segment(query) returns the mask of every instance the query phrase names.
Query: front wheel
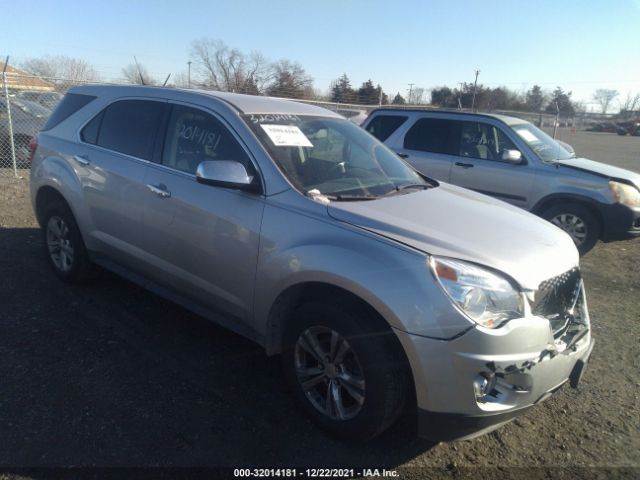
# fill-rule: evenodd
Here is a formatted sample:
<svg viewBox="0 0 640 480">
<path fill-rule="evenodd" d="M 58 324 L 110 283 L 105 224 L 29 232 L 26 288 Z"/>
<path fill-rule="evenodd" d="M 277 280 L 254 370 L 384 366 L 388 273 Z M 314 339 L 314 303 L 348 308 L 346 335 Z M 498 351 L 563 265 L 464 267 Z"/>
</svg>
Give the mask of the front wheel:
<svg viewBox="0 0 640 480">
<path fill-rule="evenodd" d="M 306 304 L 297 309 L 286 330 L 284 340 L 283 365 L 286 378 L 300 405 L 321 428 L 338 437 L 351 440 L 366 440 L 377 436 L 394 422 L 400 413 L 407 397 L 409 378 L 406 362 L 392 331 L 382 327 L 375 328 L 366 310 L 355 308 L 351 309 L 315 302 Z"/>
<path fill-rule="evenodd" d="M 600 237 L 601 231 L 601 226 L 599 221 L 589 209 L 579 204 L 560 204 L 551 207 L 542 213 L 542 217 L 546 219 L 569 234 L 577 248 L 581 256 L 584 255 L 594 247 Z"/>
</svg>

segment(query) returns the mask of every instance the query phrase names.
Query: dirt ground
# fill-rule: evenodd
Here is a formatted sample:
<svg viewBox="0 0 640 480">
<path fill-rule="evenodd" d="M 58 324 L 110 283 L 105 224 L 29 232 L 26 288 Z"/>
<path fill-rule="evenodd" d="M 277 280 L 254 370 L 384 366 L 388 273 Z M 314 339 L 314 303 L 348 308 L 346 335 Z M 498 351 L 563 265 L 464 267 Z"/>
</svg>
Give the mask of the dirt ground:
<svg viewBox="0 0 640 480">
<path fill-rule="evenodd" d="M 366 444 L 344 444 L 326 436 L 298 411 L 284 386 L 277 358 L 269 360 L 257 346 L 117 277 L 105 274 L 90 286 L 72 287 L 58 281 L 48 270 L 40 246 L 40 234 L 31 210 L 27 180 L 0 179 L 0 268 L 0 478 L 13 476 L 24 467 L 86 466 L 99 467 L 200 467 L 351 466 L 399 469 L 404 478 L 447 474 L 453 477 L 496 478 L 563 475 L 567 478 L 620 476 L 634 479 L 640 477 L 640 274 L 638 269 L 640 239 L 598 245 L 582 262 L 596 345 L 588 368 L 577 391 L 566 387 L 532 411 L 493 433 L 471 441 L 435 445 L 416 438 L 414 420 L 409 414 L 384 436 Z M 603 161 L 607 149 L 595 149 L 590 143 L 603 143 L 598 134 L 566 133 L 579 154 Z M 622 166 L 640 170 L 640 138 L 609 136 L 607 142 L 622 141 L 630 153 L 620 156 Z M 46 471 L 26 476 L 47 477 L 53 472 Z"/>
</svg>

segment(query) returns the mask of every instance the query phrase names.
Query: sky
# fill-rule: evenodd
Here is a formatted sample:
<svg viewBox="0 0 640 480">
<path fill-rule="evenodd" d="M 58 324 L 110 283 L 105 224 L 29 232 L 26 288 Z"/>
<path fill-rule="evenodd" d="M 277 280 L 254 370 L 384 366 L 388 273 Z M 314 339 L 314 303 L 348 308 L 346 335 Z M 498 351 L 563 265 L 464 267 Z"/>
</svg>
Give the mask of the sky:
<svg viewBox="0 0 640 480">
<path fill-rule="evenodd" d="M 106 81 L 122 77 L 121 68 L 133 62 L 134 54 L 153 76 L 162 80 L 169 74 L 186 73 L 193 40 L 203 38 L 218 39 L 245 52 L 259 51 L 272 60 L 284 58 L 299 62 L 314 79 L 314 87 L 326 92 L 331 82 L 345 72 L 355 87 L 370 78 L 393 96 L 397 91 L 406 96 L 410 83 L 428 89 L 444 85 L 455 87 L 460 82 L 473 82 L 475 69 L 480 70 L 478 83 L 493 87 L 504 85 L 519 92 L 537 84 L 550 91 L 557 86 L 573 92 L 573 97 L 593 108 L 592 95 L 596 88 L 617 89 L 622 100 L 628 92 L 640 93 L 640 0 L 481 0 L 405 0 L 273 0 L 269 1 L 247 0 L 124 0 L 95 1 L 53 0 L 0 0 L 3 19 L 0 28 L 0 55 L 10 55 L 12 65 L 33 57 L 62 54 L 87 60 Z"/>
</svg>

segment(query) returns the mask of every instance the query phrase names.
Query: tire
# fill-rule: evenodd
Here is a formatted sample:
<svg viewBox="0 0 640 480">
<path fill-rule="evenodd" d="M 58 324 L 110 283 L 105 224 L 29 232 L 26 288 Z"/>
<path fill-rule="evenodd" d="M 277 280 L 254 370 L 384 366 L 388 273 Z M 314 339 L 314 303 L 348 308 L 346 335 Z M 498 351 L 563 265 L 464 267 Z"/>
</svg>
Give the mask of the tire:
<svg viewBox="0 0 640 480">
<path fill-rule="evenodd" d="M 600 222 L 592 212 L 586 207 L 580 204 L 569 203 L 565 204 L 557 204 L 544 211 L 541 216 L 555 225 L 564 230 L 570 235 L 576 245 L 581 256 L 585 255 L 588 252 L 594 247 L 601 235 L 601 226 Z"/>
<path fill-rule="evenodd" d="M 68 206 L 63 201 L 56 201 L 46 207 L 42 217 L 42 229 L 43 249 L 48 262 L 56 276 L 62 280 L 71 283 L 82 283 L 91 278 L 94 271 L 94 267 L 89 258 L 80 232 L 74 217 Z"/>
<path fill-rule="evenodd" d="M 295 311 L 284 333 L 283 367 L 286 379 L 299 404 L 320 428 L 341 439 L 362 441 L 370 439 L 380 434 L 394 422 L 402 411 L 409 392 L 410 374 L 404 353 L 397 339 L 388 326 L 373 327 L 380 323 L 365 309 L 358 305 L 350 306 L 347 300 L 347 306 L 313 302 L 304 304 Z M 342 343 L 336 342 L 335 363 L 327 362 L 320 373 L 316 370 L 315 375 L 299 375 L 305 366 L 307 373 L 320 364 L 311 352 L 311 343 L 305 340 L 310 336 L 315 337 L 323 353 L 330 353 L 331 338 L 334 334 L 343 339 Z M 336 401 L 330 401 L 331 413 L 327 409 L 326 399 L 330 391 L 332 399 L 339 397 L 342 408 L 342 413 Z M 302 385 L 303 380 L 317 383 L 306 391 Z M 347 350 L 341 360 L 337 358 L 341 351 L 341 345 Z M 319 376 L 325 376 L 321 381 L 317 381 Z"/>
</svg>

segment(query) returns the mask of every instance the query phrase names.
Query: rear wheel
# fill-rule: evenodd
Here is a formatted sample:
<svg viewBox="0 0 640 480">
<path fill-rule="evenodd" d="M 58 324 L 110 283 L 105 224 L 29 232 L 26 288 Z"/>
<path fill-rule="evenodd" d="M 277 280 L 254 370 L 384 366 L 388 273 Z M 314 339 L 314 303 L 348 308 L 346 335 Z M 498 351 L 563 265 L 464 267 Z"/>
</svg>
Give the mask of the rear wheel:
<svg viewBox="0 0 640 480">
<path fill-rule="evenodd" d="M 390 328 L 376 327 L 365 309 L 338 307 L 334 305 L 313 302 L 305 304 L 297 309 L 286 330 L 283 363 L 286 378 L 300 405 L 320 427 L 338 437 L 354 440 L 367 440 L 380 434 L 396 420 L 407 398 L 410 375 L 402 352 Z"/>
<path fill-rule="evenodd" d="M 57 201 L 48 206 L 42 217 L 42 228 L 44 250 L 49 263 L 55 274 L 64 281 L 79 283 L 89 278 L 93 270 L 77 224 L 68 206 L 61 201 Z"/>
<path fill-rule="evenodd" d="M 563 230 L 570 235 L 579 251 L 580 255 L 584 255 L 594 247 L 600 237 L 601 231 L 601 226 L 599 221 L 588 208 L 578 204 L 569 204 L 554 205 L 542 213 L 542 217 L 546 219 Z"/>
</svg>

